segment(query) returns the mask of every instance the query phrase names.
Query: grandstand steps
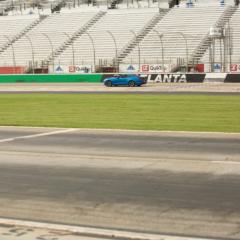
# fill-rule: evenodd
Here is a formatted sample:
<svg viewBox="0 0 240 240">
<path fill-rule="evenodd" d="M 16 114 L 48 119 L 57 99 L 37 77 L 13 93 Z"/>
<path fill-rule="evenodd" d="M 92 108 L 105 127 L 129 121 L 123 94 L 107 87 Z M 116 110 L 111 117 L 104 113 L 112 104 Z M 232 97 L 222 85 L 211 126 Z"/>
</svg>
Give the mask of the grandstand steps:
<svg viewBox="0 0 240 240">
<path fill-rule="evenodd" d="M 151 30 L 155 27 L 157 23 L 161 21 L 164 16 L 169 12 L 169 9 L 160 9 L 160 12 L 155 15 L 142 29 L 138 34 L 137 34 L 133 32 L 134 36 L 135 35 L 133 39 L 124 47 L 118 55 L 117 61 L 120 63 L 129 55 L 136 46 L 140 44 L 140 43 Z"/>
<path fill-rule="evenodd" d="M 205 36 L 192 54 L 188 62 L 189 66 L 193 66 L 200 61 L 200 60 L 212 44 L 212 39 L 209 34 L 209 31 L 206 36 Z M 220 28 L 224 28 L 225 26 L 230 20 L 235 12 L 236 12 L 237 8 L 229 5 L 220 17 L 214 26 L 215 27 Z"/>
<path fill-rule="evenodd" d="M 100 11 L 96 14 L 95 14 L 93 18 L 92 18 L 83 26 L 74 33 L 71 35 L 69 35 L 68 39 L 59 47 L 54 51 L 54 53 L 49 56 L 48 57 L 48 58 L 44 60 L 44 63 L 47 65 L 45 66 L 49 65 L 49 63 L 53 62 L 55 58 L 59 57 L 67 48 L 74 45 L 74 41 L 75 41 L 81 36 L 84 34 L 87 34 L 87 31 L 96 23 L 107 13 L 103 11 Z"/>
<path fill-rule="evenodd" d="M 34 21 L 29 25 L 26 27 L 20 32 L 12 38 L 9 38 L 9 41 L 4 45 L 0 48 L 0 54 L 4 52 L 5 51 L 17 41 L 21 38 L 22 38 L 27 35 L 28 32 L 34 28 L 44 20 L 48 17 L 46 15 L 42 15 L 42 16 Z"/>
</svg>

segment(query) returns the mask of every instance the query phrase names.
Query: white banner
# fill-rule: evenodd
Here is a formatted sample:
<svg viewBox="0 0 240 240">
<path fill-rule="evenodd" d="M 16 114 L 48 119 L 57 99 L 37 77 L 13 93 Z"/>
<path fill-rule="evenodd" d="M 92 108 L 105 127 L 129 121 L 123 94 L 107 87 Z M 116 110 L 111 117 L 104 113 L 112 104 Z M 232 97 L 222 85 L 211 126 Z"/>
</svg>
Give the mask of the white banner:
<svg viewBox="0 0 240 240">
<path fill-rule="evenodd" d="M 137 73 L 139 70 L 139 65 L 137 64 L 120 64 L 119 67 L 119 72 L 122 73 Z"/>
<path fill-rule="evenodd" d="M 74 66 L 69 66 L 69 73 L 92 73 L 92 66 L 90 65 L 78 65 Z"/>
<path fill-rule="evenodd" d="M 161 64 L 140 64 L 140 72 L 145 73 L 158 73 L 169 72 L 171 69 L 171 64 L 164 64 L 164 71 L 163 69 L 163 65 Z M 119 72 L 124 73 L 138 73 L 139 71 L 139 65 L 137 64 L 120 64 L 119 67 Z"/>
<path fill-rule="evenodd" d="M 68 67 L 67 66 L 57 65 L 59 66 L 55 66 L 54 69 L 50 68 L 49 69 L 50 74 L 51 73 L 55 73 L 59 74 L 68 73 Z"/>
<path fill-rule="evenodd" d="M 68 73 L 77 74 L 92 73 L 93 70 L 91 65 L 82 65 L 70 66 L 62 65 L 58 65 L 54 67 L 54 69 L 53 71 L 51 67 L 49 70 L 49 72 L 51 72 L 59 74 Z"/>
<path fill-rule="evenodd" d="M 164 64 L 164 66 L 161 64 L 142 64 L 141 67 L 141 72 L 146 73 L 158 73 L 169 72 L 171 67 L 169 64 Z"/>
<path fill-rule="evenodd" d="M 214 66 L 214 72 L 216 73 L 220 73 L 222 70 L 222 65 L 219 63 L 215 63 Z"/>
</svg>

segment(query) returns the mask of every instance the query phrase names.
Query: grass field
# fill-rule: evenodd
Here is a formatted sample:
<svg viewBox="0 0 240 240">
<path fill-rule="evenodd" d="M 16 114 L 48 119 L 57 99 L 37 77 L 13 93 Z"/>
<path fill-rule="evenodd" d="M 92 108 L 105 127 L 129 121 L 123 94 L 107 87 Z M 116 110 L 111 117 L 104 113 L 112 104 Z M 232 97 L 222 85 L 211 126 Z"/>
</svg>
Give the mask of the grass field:
<svg viewBox="0 0 240 240">
<path fill-rule="evenodd" d="M 140 95 L 88 94 L 4 94 L 0 96 L 0 125 L 29 126 L 35 126 L 87 128 L 135 129 L 150 130 L 196 131 L 240 132 L 240 96 L 188 95 Z"/>
</svg>

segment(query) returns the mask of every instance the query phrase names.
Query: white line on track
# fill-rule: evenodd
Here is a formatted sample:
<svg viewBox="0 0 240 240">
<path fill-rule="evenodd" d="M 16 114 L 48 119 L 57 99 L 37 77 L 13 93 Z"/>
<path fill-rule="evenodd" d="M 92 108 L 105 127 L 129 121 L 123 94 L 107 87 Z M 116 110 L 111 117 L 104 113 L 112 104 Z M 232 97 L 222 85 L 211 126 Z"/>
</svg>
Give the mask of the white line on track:
<svg viewBox="0 0 240 240">
<path fill-rule="evenodd" d="M 240 139 L 240 133 L 229 132 L 204 132 L 184 131 L 177 131 L 157 130 L 141 130 L 121 129 L 115 129 L 95 128 L 75 128 L 77 130 L 91 132 L 106 132 L 131 133 L 137 133 L 144 134 L 142 133 L 149 134 L 155 133 L 158 134 L 173 134 L 177 135 L 188 134 L 192 136 L 199 135 L 199 136 L 203 135 L 203 136 L 207 134 L 209 138 L 210 134 L 212 135 L 210 136 L 227 136 L 232 137 L 230 136 L 239 137 Z M 0 130 L 3 129 L 29 129 L 45 129 L 43 130 L 50 129 L 59 129 L 61 128 L 43 127 L 38 127 L 18 126 L 4 126 L 0 125 Z M 75 129 L 74 128 L 70 128 L 73 129 Z M 62 128 L 65 129 L 67 128 Z"/>
<path fill-rule="evenodd" d="M 231 164 L 236 164 L 240 165 L 240 162 L 234 161 L 211 161 L 212 163 L 223 164 L 228 164 L 233 165 Z"/>
<path fill-rule="evenodd" d="M 39 137 L 54 135 L 58 134 L 71 132 L 79 130 L 77 129 L 63 129 L 65 130 L 61 130 L 49 132 L 41 133 L 29 135 L 21 136 L 10 138 L 0 140 L 0 143 L 9 142 L 20 139 L 29 139 Z"/>
<path fill-rule="evenodd" d="M 0 225 L 9 225 L 25 227 L 30 227 L 34 228 L 64 231 L 75 233 L 80 235 L 92 237 L 99 238 L 99 240 L 108 239 L 115 239 L 138 240 L 210 240 L 206 238 L 183 237 L 179 236 L 173 236 L 157 234 L 151 234 L 145 233 L 115 230 L 113 229 L 109 229 L 89 227 L 75 226 L 67 225 L 63 225 L 48 223 L 44 223 L 28 221 L 8 219 L 6 218 L 0 218 Z"/>
</svg>

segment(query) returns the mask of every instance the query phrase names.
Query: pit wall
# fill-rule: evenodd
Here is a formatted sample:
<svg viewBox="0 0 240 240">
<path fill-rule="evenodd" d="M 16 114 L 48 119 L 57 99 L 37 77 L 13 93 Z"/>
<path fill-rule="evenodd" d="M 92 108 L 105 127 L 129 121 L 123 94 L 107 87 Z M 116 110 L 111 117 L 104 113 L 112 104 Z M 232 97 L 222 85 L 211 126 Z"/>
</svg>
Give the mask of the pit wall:
<svg viewBox="0 0 240 240">
<path fill-rule="evenodd" d="M 85 82 L 90 83 L 99 83 L 103 81 L 107 77 L 113 76 L 115 74 L 18 74 L 20 75 L 14 74 L 15 75 L 9 74 L 11 75 L 0 75 L 0 83 L 72 83 L 77 82 L 81 83 Z M 141 78 L 148 82 L 165 83 L 194 83 L 213 82 L 217 79 L 227 83 L 240 83 L 240 74 L 225 74 L 221 75 L 209 74 L 199 74 L 191 73 L 187 74 L 183 73 L 178 73 L 164 74 L 161 73 L 157 74 L 140 74 Z"/>
</svg>

